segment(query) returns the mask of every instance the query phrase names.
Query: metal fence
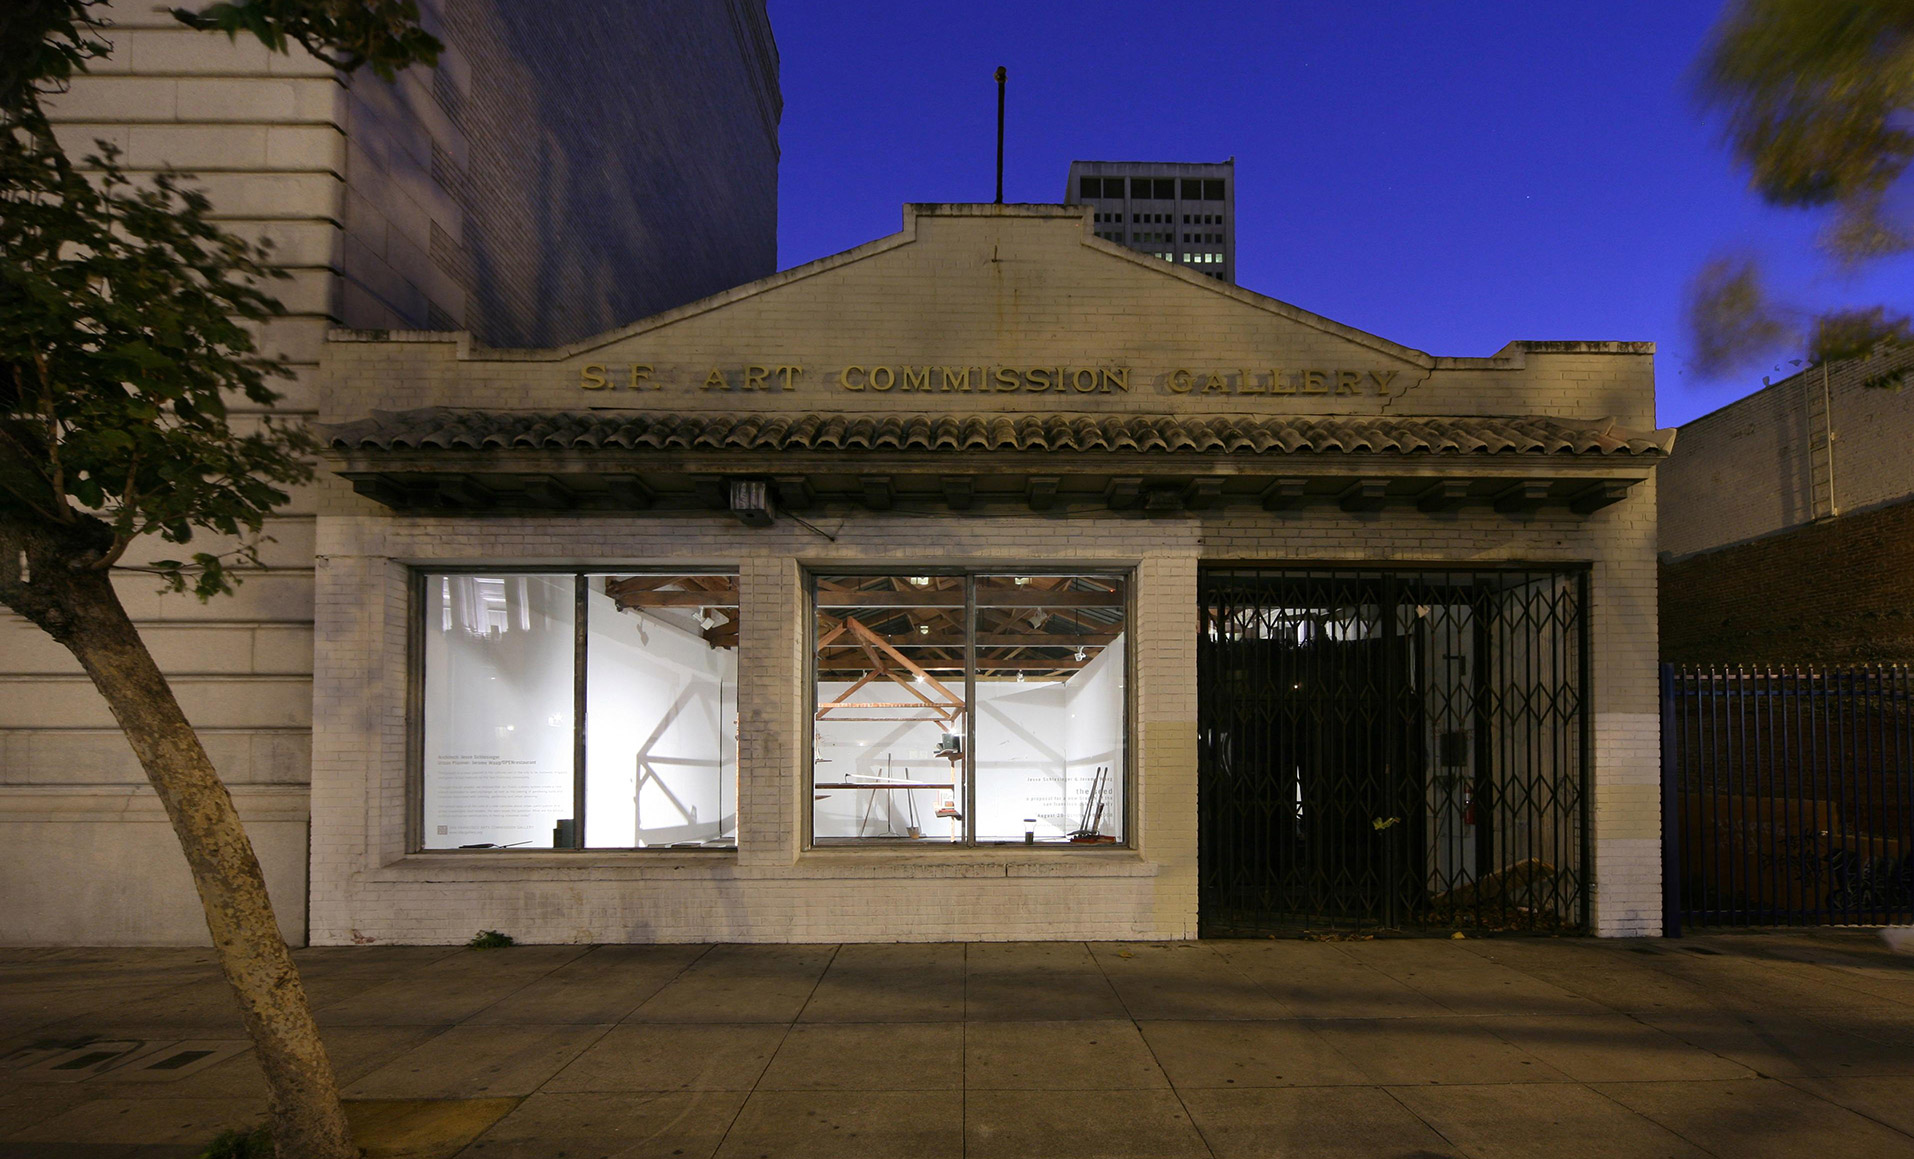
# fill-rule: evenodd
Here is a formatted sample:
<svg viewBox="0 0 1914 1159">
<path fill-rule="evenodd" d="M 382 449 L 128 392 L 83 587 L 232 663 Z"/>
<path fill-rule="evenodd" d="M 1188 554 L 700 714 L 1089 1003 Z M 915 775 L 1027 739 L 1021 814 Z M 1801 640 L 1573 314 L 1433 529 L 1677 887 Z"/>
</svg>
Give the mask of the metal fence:
<svg viewBox="0 0 1914 1159">
<path fill-rule="evenodd" d="M 1901 665 L 1864 666 L 1838 670 L 1662 666 L 1665 929 L 1677 935 L 1682 927 L 1904 923 L 1914 916 L 1914 669 Z"/>
<path fill-rule="evenodd" d="M 1587 924 L 1586 851 L 1586 573 L 1579 569 L 1302 568 L 1219 566 L 1201 572 L 1198 649 L 1200 925 L 1206 936 L 1243 936 L 1296 927 L 1575 930 Z"/>
</svg>

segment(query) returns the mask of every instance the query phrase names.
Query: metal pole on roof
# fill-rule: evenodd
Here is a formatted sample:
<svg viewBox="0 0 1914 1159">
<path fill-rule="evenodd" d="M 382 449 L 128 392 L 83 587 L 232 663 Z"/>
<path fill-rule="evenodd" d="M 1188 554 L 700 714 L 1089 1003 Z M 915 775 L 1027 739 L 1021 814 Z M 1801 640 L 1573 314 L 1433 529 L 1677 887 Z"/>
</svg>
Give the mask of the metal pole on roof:
<svg viewBox="0 0 1914 1159">
<path fill-rule="evenodd" d="M 994 73 L 998 88 L 997 123 L 997 152 L 995 204 L 1003 205 L 1004 137 L 1005 115 L 1005 93 L 1007 77 L 1006 67 L 998 66 Z"/>
</svg>

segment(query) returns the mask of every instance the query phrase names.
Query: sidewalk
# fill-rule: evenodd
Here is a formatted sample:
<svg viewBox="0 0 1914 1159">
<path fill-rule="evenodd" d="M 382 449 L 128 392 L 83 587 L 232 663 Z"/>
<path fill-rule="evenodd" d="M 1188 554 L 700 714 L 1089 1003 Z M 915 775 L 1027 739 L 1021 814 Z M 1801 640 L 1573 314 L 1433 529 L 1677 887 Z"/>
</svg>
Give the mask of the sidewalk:
<svg viewBox="0 0 1914 1159">
<path fill-rule="evenodd" d="M 1914 957 L 1893 957 L 1872 933 L 1823 931 L 1640 942 L 1546 939 L 762 946 L 534 946 L 485 951 L 433 947 L 318 948 L 297 954 L 356 1122 L 375 1155 L 488 1159 L 851 1157 L 1223 1157 L 1843 1157 L 1914 1157 Z M 221 1129 L 262 1119 L 264 1090 L 228 996 L 206 950 L 0 950 L 0 1159 L 190 1156 Z"/>
</svg>

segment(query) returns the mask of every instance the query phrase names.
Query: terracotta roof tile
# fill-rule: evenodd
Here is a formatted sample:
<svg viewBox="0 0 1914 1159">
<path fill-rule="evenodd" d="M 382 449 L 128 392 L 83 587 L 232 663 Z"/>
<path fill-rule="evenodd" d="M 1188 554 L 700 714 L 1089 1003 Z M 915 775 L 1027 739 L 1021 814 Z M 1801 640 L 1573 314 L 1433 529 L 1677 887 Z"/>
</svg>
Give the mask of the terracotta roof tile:
<svg viewBox="0 0 1914 1159">
<path fill-rule="evenodd" d="M 1031 415 L 686 415 L 591 412 L 493 412 L 434 407 L 401 412 L 374 412 L 369 418 L 319 428 L 328 445 L 338 451 L 607 450 L 814 451 L 1047 451 L 1257 454 L 1548 454 L 1658 456 L 1667 454 L 1673 432 L 1625 430 L 1610 421 L 1580 422 L 1544 417 L 1277 417 L 1126 415 L 1064 417 Z"/>
</svg>

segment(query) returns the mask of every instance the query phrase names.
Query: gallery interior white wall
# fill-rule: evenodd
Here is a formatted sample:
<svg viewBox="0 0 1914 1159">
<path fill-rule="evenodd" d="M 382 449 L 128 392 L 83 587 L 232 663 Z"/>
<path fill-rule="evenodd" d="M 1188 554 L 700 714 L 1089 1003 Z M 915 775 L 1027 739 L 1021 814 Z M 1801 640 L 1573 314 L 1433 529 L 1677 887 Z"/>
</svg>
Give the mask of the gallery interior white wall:
<svg viewBox="0 0 1914 1159">
<path fill-rule="evenodd" d="M 1101 832 L 1115 836 L 1121 832 L 1124 719 L 1125 644 L 1121 635 L 1066 681 L 979 680 L 975 685 L 977 810 L 976 831 L 980 841 L 1023 841 L 1028 817 L 1038 841 L 1062 840 L 1078 827 L 1098 766 L 1110 768 Z M 865 780 L 961 781 L 961 769 L 932 754 L 945 729 L 939 721 L 890 722 L 835 720 L 828 716 L 815 727 L 814 784 Z M 868 790 L 838 789 L 815 792 L 814 837 L 875 836 L 902 834 L 914 818 L 927 839 L 950 839 L 951 825 L 933 814 L 951 792 L 939 789 Z M 873 682 L 858 691 L 855 700 L 897 703 L 909 695 L 888 682 Z M 820 682 L 818 701 L 838 700 L 850 687 L 849 682 Z"/>
<path fill-rule="evenodd" d="M 555 822 L 573 812 L 574 579 L 570 575 L 517 575 L 497 577 L 467 575 L 427 576 L 425 602 L 423 793 L 423 846 L 429 850 L 487 843 L 522 848 L 551 848 Z"/>
<path fill-rule="evenodd" d="M 737 651 L 709 645 L 691 626 L 678 623 L 669 613 L 621 612 L 603 590 L 603 577 L 592 577 L 588 593 L 586 711 L 586 844 L 591 847 L 624 848 L 691 842 L 716 842 L 736 835 Z"/>
</svg>

